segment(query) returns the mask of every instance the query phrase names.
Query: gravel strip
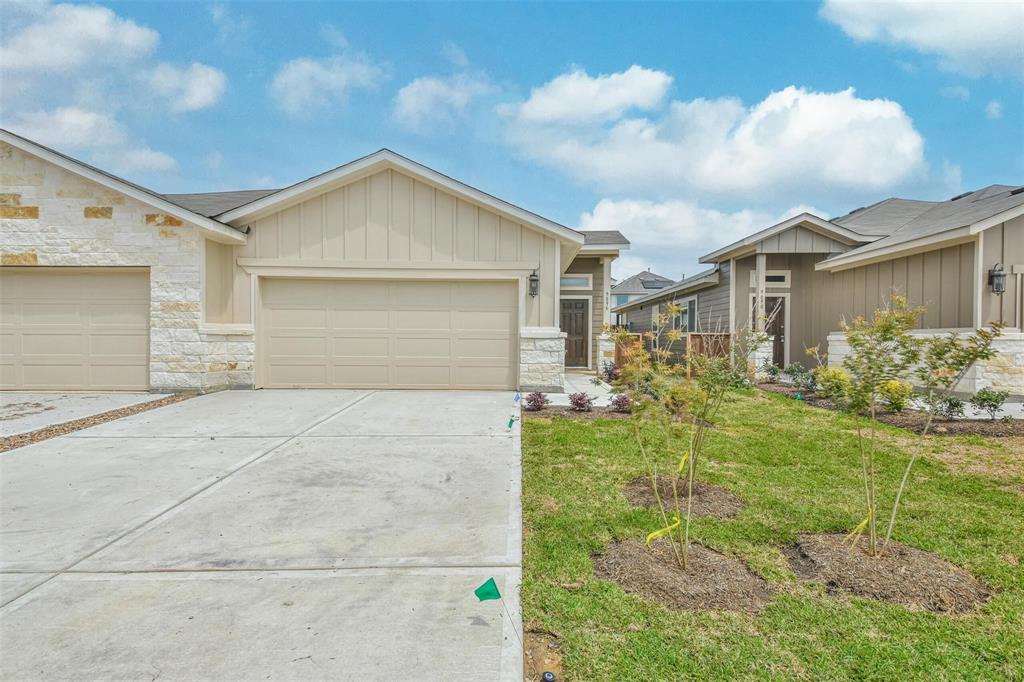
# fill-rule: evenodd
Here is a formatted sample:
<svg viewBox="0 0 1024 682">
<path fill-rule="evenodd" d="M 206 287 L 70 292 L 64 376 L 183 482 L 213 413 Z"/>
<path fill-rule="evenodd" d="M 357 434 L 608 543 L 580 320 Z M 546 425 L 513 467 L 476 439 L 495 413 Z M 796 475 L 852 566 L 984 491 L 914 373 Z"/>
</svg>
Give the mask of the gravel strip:
<svg viewBox="0 0 1024 682">
<path fill-rule="evenodd" d="M 178 393 L 169 395 L 160 399 L 105 412 L 74 420 L 50 426 L 26 433 L 0 438 L 0 452 L 4 452 L 111 421 L 189 399 L 195 395 L 190 393 Z"/>
</svg>

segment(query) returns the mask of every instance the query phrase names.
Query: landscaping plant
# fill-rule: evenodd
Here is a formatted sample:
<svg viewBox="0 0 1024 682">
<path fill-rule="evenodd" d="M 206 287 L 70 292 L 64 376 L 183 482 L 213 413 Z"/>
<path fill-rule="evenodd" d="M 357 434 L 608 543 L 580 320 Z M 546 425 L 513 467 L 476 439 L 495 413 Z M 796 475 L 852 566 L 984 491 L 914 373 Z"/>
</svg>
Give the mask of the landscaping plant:
<svg viewBox="0 0 1024 682">
<path fill-rule="evenodd" d="M 591 412 L 595 398 L 588 395 L 584 392 L 577 392 L 569 395 L 570 408 L 572 411 L 583 412 Z"/>
<path fill-rule="evenodd" d="M 871 321 L 859 316 L 850 323 L 840 322 L 851 352 L 841 362 L 851 381 L 845 396 L 835 400 L 840 407 L 855 414 L 867 413 L 872 418 L 866 434 L 863 426 L 858 425 L 857 438 L 866 510 L 866 516 L 847 537 L 854 547 L 866 532 L 869 554 L 874 557 L 888 544 L 909 476 L 937 407 L 976 361 L 993 357 L 992 342 L 1001 332 L 1001 327 L 995 324 L 991 330 L 979 329 L 965 339 L 954 333 L 944 336 L 921 338 L 910 333 L 926 309 L 912 307 L 904 297 L 894 296 L 886 306 L 875 311 Z M 918 439 L 895 495 L 884 542 L 879 547 L 878 526 L 878 482 L 875 458 L 877 442 L 875 423 L 878 408 L 895 393 L 892 382 L 902 382 L 913 375 L 924 392 L 924 399 L 928 407 L 928 419 Z"/>
<path fill-rule="evenodd" d="M 612 396 L 609 402 L 609 405 L 613 411 L 623 413 L 629 413 L 631 410 L 633 402 L 629 395 L 623 393 L 619 393 Z"/>
<path fill-rule="evenodd" d="M 1009 394 L 1009 391 L 999 391 L 986 387 L 979 390 L 969 401 L 972 407 L 979 411 L 988 413 L 990 420 L 995 420 Z"/>
<path fill-rule="evenodd" d="M 601 371 L 601 375 L 604 381 L 609 384 L 612 384 L 619 380 L 621 373 L 621 367 L 613 361 L 605 361 L 602 366 Z"/>
<path fill-rule="evenodd" d="M 526 396 L 524 409 L 528 411 L 539 411 L 544 409 L 546 405 L 550 404 L 550 400 L 546 397 L 544 393 L 537 391 L 539 392 L 531 392 Z"/>
<path fill-rule="evenodd" d="M 935 415 L 947 420 L 953 420 L 962 419 L 965 415 L 965 402 L 956 396 L 949 396 L 945 398 L 937 401 L 934 408 Z"/>
<path fill-rule="evenodd" d="M 901 412 L 908 408 L 910 405 L 913 394 L 913 387 L 909 382 L 898 379 L 891 379 L 882 383 L 880 387 L 880 396 L 883 407 L 894 412 Z"/>
</svg>

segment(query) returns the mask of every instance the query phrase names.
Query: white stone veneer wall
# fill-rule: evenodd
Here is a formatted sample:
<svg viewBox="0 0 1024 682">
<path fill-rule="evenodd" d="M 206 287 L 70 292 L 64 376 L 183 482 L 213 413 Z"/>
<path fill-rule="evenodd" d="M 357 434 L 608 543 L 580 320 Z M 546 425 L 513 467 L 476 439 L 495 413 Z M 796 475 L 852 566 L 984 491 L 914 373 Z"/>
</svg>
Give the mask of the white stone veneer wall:
<svg viewBox="0 0 1024 682">
<path fill-rule="evenodd" d="M 1008 390 L 1013 396 L 1024 396 L 1024 333 L 1009 330 L 993 342 L 998 354 L 991 360 L 978 363 L 968 371 L 964 378 L 954 389 L 958 392 L 972 394 L 983 388 L 988 387 L 998 390 Z M 844 334 L 840 332 L 834 332 L 828 335 L 828 361 L 830 366 L 839 366 L 850 350 Z M 948 334 L 950 330 L 916 330 L 914 334 L 924 336 L 941 335 Z M 969 334 L 971 330 L 958 330 L 963 337 Z"/>
<path fill-rule="evenodd" d="M 156 209 L 5 144 L 0 144 L 0 252 L 3 265 L 36 266 L 148 267 L 150 282 L 150 385 L 152 390 L 190 389 L 203 391 L 232 386 L 253 386 L 254 346 L 252 335 L 225 335 L 201 331 L 201 242 L 203 238 L 198 229 Z"/>
<path fill-rule="evenodd" d="M 519 344 L 520 360 L 520 386 L 522 390 L 542 390 L 550 392 L 564 392 L 565 356 L 565 342 L 566 334 L 557 328 L 525 328 L 520 330 Z"/>
<path fill-rule="evenodd" d="M 615 340 L 608 333 L 602 333 L 597 338 L 597 358 L 598 360 L 596 369 L 598 374 L 600 375 L 605 365 L 610 363 L 614 363 L 615 359 Z"/>
</svg>

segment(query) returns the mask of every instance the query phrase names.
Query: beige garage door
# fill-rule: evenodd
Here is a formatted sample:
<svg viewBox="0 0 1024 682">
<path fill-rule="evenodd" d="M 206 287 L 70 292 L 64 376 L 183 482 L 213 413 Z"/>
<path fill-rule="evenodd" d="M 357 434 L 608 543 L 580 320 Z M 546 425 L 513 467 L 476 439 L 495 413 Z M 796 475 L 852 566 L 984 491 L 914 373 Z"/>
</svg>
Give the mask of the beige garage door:
<svg viewBox="0 0 1024 682">
<path fill-rule="evenodd" d="M 472 282 L 422 282 L 265 279 L 261 290 L 260 350 L 263 384 L 268 387 L 336 387 L 505 389 L 514 387 L 516 380 L 516 287 L 510 283 Z"/>
<path fill-rule="evenodd" d="M 0 383 L 3 389 L 26 390 L 146 390 L 149 386 L 149 289 L 148 272 L 135 270 L 56 268 L 4 268 L 0 269 Z"/>
</svg>

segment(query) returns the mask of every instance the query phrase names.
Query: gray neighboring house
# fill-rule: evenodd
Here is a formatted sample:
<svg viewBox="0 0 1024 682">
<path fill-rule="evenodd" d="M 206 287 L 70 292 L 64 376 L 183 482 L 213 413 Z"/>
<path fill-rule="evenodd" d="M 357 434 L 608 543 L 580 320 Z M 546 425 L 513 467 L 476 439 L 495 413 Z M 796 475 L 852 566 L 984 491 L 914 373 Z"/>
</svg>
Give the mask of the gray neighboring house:
<svg viewBox="0 0 1024 682">
<path fill-rule="evenodd" d="M 616 283 L 611 287 L 612 305 L 616 307 L 624 305 L 630 301 L 645 297 L 670 285 L 675 284 L 674 280 L 654 273 L 649 270 L 645 270 Z M 620 321 L 615 315 L 615 323 L 619 325 Z"/>
<path fill-rule="evenodd" d="M 997 341 L 998 357 L 973 369 L 958 388 L 969 393 L 988 386 L 1024 394 L 1024 186 L 994 185 L 941 202 L 890 198 L 830 220 L 806 212 L 759 231 L 700 258 L 710 269 L 657 292 L 612 308 L 626 326 L 637 332 L 649 331 L 655 315 L 668 300 L 684 305 L 684 314 L 674 323 L 692 332 L 736 331 L 769 321 L 770 346 L 759 353 L 779 366 L 806 361 L 805 348 L 817 346 L 828 353 L 830 363 L 839 364 L 847 351 L 838 321 L 869 315 L 895 292 L 905 295 L 913 304 L 927 306 L 917 333 L 932 334 L 971 330 L 997 321 L 1007 326 L 1004 336 Z"/>
<path fill-rule="evenodd" d="M 617 231 L 581 232 L 559 224 L 390 151 L 381 150 L 285 188 L 186 194 L 159 194 L 5 130 L 0 130 L 0 323 L 0 388 L 7 390 L 146 390 L 310 387 L 563 390 L 566 367 L 594 368 L 615 349 L 603 329 L 610 320 L 610 265 L 629 242 Z"/>
</svg>

